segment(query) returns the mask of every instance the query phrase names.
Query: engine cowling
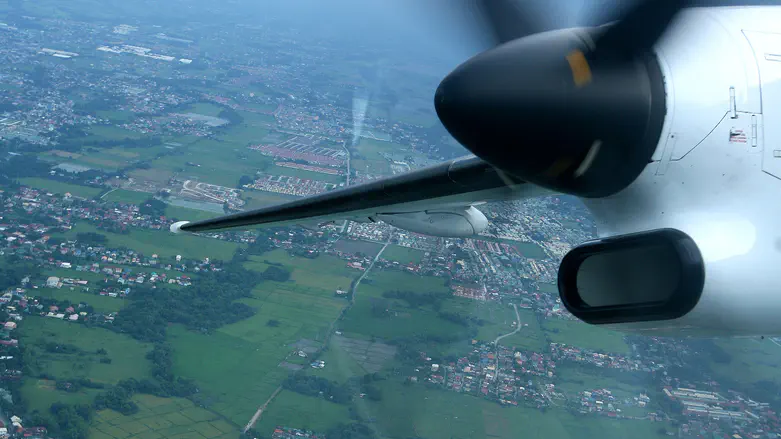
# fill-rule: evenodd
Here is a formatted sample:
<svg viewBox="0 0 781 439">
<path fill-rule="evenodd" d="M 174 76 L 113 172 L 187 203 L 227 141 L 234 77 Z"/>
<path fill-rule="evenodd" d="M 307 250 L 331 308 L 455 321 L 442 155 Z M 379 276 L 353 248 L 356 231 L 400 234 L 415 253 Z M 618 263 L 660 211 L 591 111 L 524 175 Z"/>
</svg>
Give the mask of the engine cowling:
<svg viewBox="0 0 781 439">
<path fill-rule="evenodd" d="M 374 218 L 399 228 L 417 233 L 443 237 L 467 237 L 477 235 L 488 227 L 488 221 L 484 214 L 473 206 L 466 208 L 433 209 L 424 211 L 404 213 L 377 214 Z"/>
<path fill-rule="evenodd" d="M 728 232 L 720 235 L 714 240 L 695 235 L 696 239 L 678 229 L 666 228 L 605 238 L 585 243 L 571 250 L 563 259 L 559 269 L 558 280 L 560 297 L 563 304 L 573 315 L 586 322 L 616 330 L 651 335 L 674 336 L 744 336 L 781 334 L 781 324 L 777 318 L 768 318 L 763 314 L 773 314 L 776 306 L 762 290 L 749 288 L 748 284 L 756 277 L 742 265 L 715 260 L 712 243 L 724 240 Z M 737 288 L 741 281 L 746 285 L 745 289 Z"/>
<path fill-rule="evenodd" d="M 560 296 L 563 304 L 574 315 L 587 323 L 612 326 L 626 330 L 659 328 L 685 316 L 696 308 L 702 296 L 705 275 L 703 259 L 695 242 L 687 234 L 675 229 L 662 229 L 613 237 L 585 243 L 571 250 L 563 259 L 559 269 L 558 280 Z"/>
</svg>

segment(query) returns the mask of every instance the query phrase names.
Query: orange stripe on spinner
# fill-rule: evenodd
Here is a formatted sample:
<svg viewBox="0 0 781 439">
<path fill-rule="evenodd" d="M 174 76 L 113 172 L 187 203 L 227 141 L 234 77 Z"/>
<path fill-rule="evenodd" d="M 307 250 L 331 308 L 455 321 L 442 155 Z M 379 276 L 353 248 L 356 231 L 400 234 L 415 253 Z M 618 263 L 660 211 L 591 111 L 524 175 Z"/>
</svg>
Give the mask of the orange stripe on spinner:
<svg viewBox="0 0 781 439">
<path fill-rule="evenodd" d="M 566 56 L 572 72 L 574 81 L 577 87 L 582 87 L 592 81 L 592 75 L 590 67 L 586 58 L 582 51 L 576 50 Z"/>
</svg>

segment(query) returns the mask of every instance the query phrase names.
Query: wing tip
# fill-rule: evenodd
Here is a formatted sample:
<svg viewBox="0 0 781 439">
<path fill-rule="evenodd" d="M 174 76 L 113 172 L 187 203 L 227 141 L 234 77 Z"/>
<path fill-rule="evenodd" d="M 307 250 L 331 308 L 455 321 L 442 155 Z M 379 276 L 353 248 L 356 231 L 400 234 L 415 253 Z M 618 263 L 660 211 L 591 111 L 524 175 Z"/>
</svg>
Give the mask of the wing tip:
<svg viewBox="0 0 781 439">
<path fill-rule="evenodd" d="M 190 223 L 190 221 L 179 221 L 172 224 L 171 224 L 170 228 L 170 232 L 174 233 L 175 234 L 181 234 L 186 232 L 182 230 L 181 231 L 181 227 L 185 225 Z"/>
</svg>

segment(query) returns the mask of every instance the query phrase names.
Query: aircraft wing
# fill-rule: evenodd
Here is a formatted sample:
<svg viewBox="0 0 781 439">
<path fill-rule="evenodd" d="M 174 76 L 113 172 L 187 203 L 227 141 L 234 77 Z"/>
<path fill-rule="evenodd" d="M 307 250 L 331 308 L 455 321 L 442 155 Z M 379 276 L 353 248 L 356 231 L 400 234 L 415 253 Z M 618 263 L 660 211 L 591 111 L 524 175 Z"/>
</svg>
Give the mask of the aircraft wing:
<svg viewBox="0 0 781 439">
<path fill-rule="evenodd" d="M 170 226 L 173 232 L 199 232 L 260 225 L 284 225 L 332 221 L 346 219 L 367 220 L 375 215 L 419 212 L 434 208 L 463 207 L 485 202 L 534 197 L 549 192 L 545 189 L 513 179 L 475 156 L 448 161 L 429 167 L 362 184 L 351 186 L 280 204 L 249 211 L 193 222 L 182 221 Z"/>
</svg>

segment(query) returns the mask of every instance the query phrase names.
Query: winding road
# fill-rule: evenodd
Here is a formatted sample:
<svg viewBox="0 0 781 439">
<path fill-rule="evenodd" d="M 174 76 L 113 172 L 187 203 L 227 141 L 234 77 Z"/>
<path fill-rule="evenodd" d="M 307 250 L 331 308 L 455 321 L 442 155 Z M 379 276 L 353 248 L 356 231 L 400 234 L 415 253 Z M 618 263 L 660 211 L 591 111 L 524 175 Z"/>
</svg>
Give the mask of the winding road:
<svg viewBox="0 0 781 439">
<path fill-rule="evenodd" d="M 519 312 L 517 308 L 516 304 L 512 304 L 513 307 L 516 315 L 516 329 L 511 332 L 497 337 L 494 342 L 494 345 L 498 345 L 499 341 L 502 339 L 517 333 L 521 330 L 521 324 Z"/>
</svg>

